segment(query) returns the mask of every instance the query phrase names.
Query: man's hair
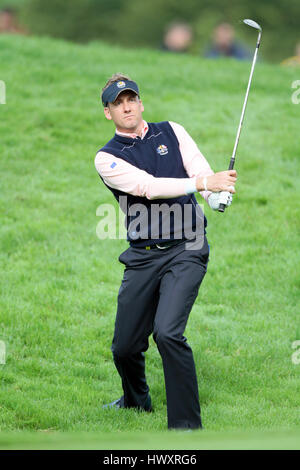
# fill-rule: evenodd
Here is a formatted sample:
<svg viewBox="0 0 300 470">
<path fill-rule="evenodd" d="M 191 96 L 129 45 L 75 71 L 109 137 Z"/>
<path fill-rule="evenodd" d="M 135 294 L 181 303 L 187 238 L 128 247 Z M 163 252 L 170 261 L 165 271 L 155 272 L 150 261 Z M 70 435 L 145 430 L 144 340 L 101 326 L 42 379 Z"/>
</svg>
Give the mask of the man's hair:
<svg viewBox="0 0 300 470">
<path fill-rule="evenodd" d="M 120 81 L 129 80 L 131 81 L 131 78 L 128 76 L 122 73 L 116 73 L 111 76 L 102 90 L 102 94 L 112 83 Z"/>
</svg>

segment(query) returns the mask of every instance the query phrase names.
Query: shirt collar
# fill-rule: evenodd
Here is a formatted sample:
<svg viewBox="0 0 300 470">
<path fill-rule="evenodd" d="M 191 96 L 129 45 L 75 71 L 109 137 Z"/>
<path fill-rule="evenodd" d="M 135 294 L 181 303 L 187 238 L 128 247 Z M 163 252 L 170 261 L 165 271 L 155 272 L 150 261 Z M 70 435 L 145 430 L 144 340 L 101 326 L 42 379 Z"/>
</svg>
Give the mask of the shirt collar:
<svg viewBox="0 0 300 470">
<path fill-rule="evenodd" d="M 143 120 L 142 134 L 140 137 L 138 134 L 134 133 L 126 133 L 120 132 L 117 130 L 116 129 L 116 134 L 118 134 L 120 136 L 126 137 L 134 139 L 139 138 L 143 139 L 148 131 L 149 128 L 147 122 Z"/>
</svg>

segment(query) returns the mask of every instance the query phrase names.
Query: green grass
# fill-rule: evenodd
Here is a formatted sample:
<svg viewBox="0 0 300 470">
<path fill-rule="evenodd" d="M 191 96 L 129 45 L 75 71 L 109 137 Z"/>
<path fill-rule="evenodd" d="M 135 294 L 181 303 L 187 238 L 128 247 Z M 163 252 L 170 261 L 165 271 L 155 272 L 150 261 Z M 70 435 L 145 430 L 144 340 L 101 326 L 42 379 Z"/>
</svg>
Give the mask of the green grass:
<svg viewBox="0 0 300 470">
<path fill-rule="evenodd" d="M 300 433 L 295 431 L 275 432 L 218 432 L 196 431 L 192 433 L 180 431 L 163 431 L 151 432 L 144 430 L 143 432 L 137 431 L 106 433 L 84 433 L 38 432 L 0 433 L 0 450 L 7 449 L 11 450 L 20 449 L 41 449 L 88 450 L 92 449 L 109 450 L 125 449 L 134 450 L 176 449 L 187 450 L 208 450 L 223 449 L 248 450 L 255 449 L 290 450 L 299 448 Z"/>
<path fill-rule="evenodd" d="M 127 73 L 139 82 L 145 109 L 144 118 L 149 121 L 172 120 L 181 123 L 191 134 L 215 171 L 226 170 L 233 146 L 251 64 L 230 60 L 212 61 L 145 50 L 125 50 L 95 42 L 86 47 L 55 40 L 1 36 L 0 41 L 0 79 L 6 82 L 6 105 L 0 105 L 1 165 L 0 338 L 7 346 L 6 365 L 0 365 L 0 423 L 2 448 L 36 441 L 37 446 L 44 442 L 40 435 L 49 435 L 50 445 L 59 445 L 60 439 L 70 447 L 73 433 L 75 444 L 81 433 L 90 433 L 92 443 L 105 436 L 104 442 L 126 442 L 127 431 L 136 436 L 148 435 L 153 445 L 188 445 L 190 437 L 171 441 L 173 434 L 166 432 L 166 403 L 161 360 L 152 338 L 147 354 L 147 375 L 155 410 L 152 415 L 131 410 L 103 411 L 101 405 L 121 394 L 121 384 L 113 364 L 110 350 L 116 309 L 116 300 L 123 269 L 117 256 L 128 247 L 125 240 L 98 240 L 96 208 L 102 203 L 115 203 L 110 192 L 102 184 L 94 168 L 94 157 L 97 151 L 113 134 L 112 124 L 104 120 L 98 94 L 106 79 L 117 70 Z M 193 349 L 199 381 L 199 392 L 205 431 L 192 434 L 200 446 L 207 442 L 207 447 L 230 441 L 230 435 L 266 436 L 268 442 L 294 446 L 298 436 L 300 403 L 299 380 L 300 366 L 292 363 L 292 342 L 300 338 L 299 311 L 299 118 L 300 106 L 291 103 L 291 83 L 299 77 L 299 71 L 258 63 L 255 72 L 237 157 L 238 184 L 233 204 L 224 215 L 205 209 L 209 225 L 207 234 L 211 248 L 209 269 L 191 314 L 185 335 Z M 262 442 L 254 437 L 251 442 Z"/>
</svg>

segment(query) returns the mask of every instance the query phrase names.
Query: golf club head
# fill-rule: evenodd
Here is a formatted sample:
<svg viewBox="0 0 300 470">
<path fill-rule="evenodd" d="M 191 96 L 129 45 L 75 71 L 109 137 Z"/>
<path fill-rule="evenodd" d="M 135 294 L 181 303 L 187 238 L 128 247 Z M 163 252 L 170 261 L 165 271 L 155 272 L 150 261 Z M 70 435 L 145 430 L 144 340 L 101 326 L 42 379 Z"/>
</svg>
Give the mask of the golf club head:
<svg viewBox="0 0 300 470">
<path fill-rule="evenodd" d="M 250 19 L 244 19 L 243 22 L 249 26 L 254 28 L 260 31 L 261 33 L 262 31 L 262 29 L 260 25 L 254 21 Z"/>
</svg>

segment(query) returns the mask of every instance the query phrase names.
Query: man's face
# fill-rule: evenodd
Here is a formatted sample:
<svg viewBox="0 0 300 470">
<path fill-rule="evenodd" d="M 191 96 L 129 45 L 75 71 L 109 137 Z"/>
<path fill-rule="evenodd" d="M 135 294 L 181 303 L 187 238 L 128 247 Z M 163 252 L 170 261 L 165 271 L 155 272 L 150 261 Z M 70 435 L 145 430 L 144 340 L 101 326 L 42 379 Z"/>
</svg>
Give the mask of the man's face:
<svg viewBox="0 0 300 470">
<path fill-rule="evenodd" d="M 138 96 L 134 92 L 128 91 L 123 91 L 118 97 L 114 103 L 108 103 L 108 106 L 104 108 L 104 114 L 108 120 L 113 120 L 116 127 L 119 131 L 130 132 L 134 132 L 139 129 L 141 125 L 143 120 L 142 115 L 144 108 L 142 103 Z"/>
<path fill-rule="evenodd" d="M 0 31 L 9 31 L 13 23 L 13 18 L 11 14 L 7 12 L 1 12 L 0 15 Z"/>
<path fill-rule="evenodd" d="M 234 31 L 230 24 L 221 24 L 216 28 L 214 37 L 216 45 L 221 49 L 222 49 L 226 50 L 230 48 L 233 42 L 234 38 Z"/>
</svg>

